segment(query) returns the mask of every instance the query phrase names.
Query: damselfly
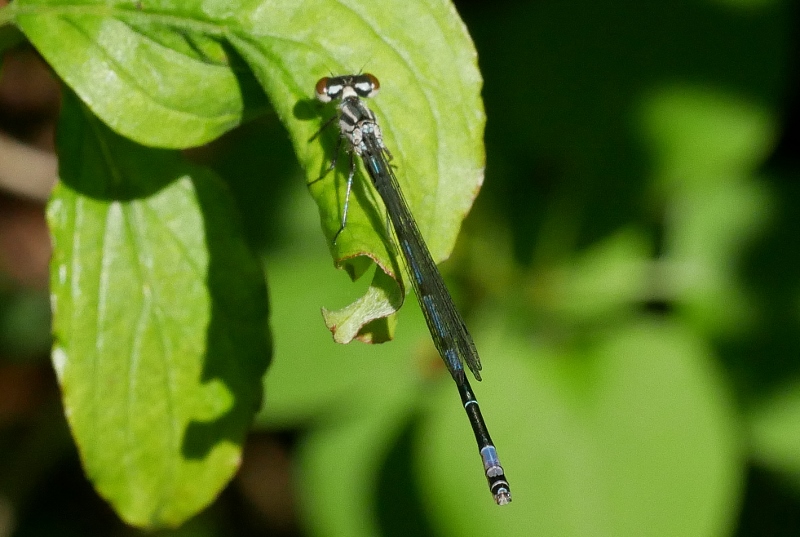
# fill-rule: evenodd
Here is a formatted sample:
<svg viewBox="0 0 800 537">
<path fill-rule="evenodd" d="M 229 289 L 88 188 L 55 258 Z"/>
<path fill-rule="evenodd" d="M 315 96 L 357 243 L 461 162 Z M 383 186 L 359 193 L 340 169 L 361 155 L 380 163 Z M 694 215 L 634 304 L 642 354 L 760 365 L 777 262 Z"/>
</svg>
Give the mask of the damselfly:
<svg viewBox="0 0 800 537">
<path fill-rule="evenodd" d="M 354 154 L 361 158 L 375 188 L 382 199 L 394 230 L 396 239 L 405 260 L 414 290 L 424 315 L 434 343 L 458 387 L 461 398 L 477 441 L 490 490 L 497 504 L 502 505 L 511 502 L 511 493 L 495 448 L 481 414 L 480 408 L 464 372 L 465 363 L 479 381 L 481 365 L 474 342 L 457 310 L 405 200 L 393 170 L 388 163 L 393 157 L 384 144 L 382 134 L 375 115 L 361 99 L 375 96 L 380 88 L 377 78 L 369 74 L 323 77 L 316 85 L 316 97 L 323 102 L 338 101 L 338 113 L 331 121 L 338 118 L 341 141 L 346 140 L 351 159 L 340 228 L 335 237 L 334 242 L 346 226 L 349 201 L 355 170 Z M 335 166 L 336 154 L 330 168 Z M 337 156 L 341 145 L 337 145 Z"/>
</svg>

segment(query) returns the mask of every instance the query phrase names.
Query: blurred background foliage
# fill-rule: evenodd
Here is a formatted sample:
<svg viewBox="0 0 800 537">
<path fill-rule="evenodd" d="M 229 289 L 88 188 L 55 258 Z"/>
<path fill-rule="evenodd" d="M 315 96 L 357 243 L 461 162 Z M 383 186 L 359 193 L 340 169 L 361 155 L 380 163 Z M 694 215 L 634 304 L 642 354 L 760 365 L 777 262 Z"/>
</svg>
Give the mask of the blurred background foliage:
<svg viewBox="0 0 800 537">
<path fill-rule="evenodd" d="M 511 507 L 496 508 L 486 490 L 470 431 L 448 375 L 429 340 L 422 316 L 411 300 L 400 313 L 397 340 L 381 346 L 333 344 L 318 309 L 347 304 L 370 279 L 353 284 L 333 268 L 314 208 L 284 131 L 274 115 L 263 116 L 190 155 L 227 178 L 239 204 L 251 244 L 262 253 L 270 290 L 275 357 L 265 381 L 265 403 L 247 446 L 241 472 L 216 503 L 186 525 L 163 535 L 772 535 L 800 535 L 800 150 L 800 91 L 797 5 L 775 0 L 725 0 L 601 3 L 580 0 L 572 2 L 456 2 L 476 45 L 485 82 L 487 166 L 485 184 L 450 260 L 441 267 L 476 339 L 485 367 L 485 381 L 476 388 L 515 495 Z M 49 367 L 46 280 L 47 239 L 41 203 L 3 194 L 0 204 L 0 535 L 135 535 L 138 531 L 124 527 L 85 481 L 60 413 L 56 384 Z M 5 133 L 45 150 L 50 147 L 59 86 L 24 46 L 5 56 L 0 94 L 0 123 Z M 263 170 L 284 178 L 270 183 L 243 181 Z M 380 65 L 365 67 L 380 77 Z"/>
</svg>

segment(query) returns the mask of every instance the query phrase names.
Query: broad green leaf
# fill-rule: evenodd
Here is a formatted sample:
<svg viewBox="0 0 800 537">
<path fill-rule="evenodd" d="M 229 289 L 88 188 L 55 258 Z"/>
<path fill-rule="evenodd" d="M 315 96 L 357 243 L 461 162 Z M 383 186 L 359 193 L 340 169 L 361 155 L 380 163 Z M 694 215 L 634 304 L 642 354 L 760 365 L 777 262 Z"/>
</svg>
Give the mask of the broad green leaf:
<svg viewBox="0 0 800 537">
<path fill-rule="evenodd" d="M 141 527 L 177 526 L 211 502 L 237 469 L 243 440 L 260 400 L 261 378 L 269 361 L 270 351 L 266 325 L 267 299 L 261 268 L 246 246 L 229 193 L 219 179 L 207 170 L 187 164 L 176 152 L 143 148 L 111 132 L 67 92 L 56 142 L 60 158 L 60 183 L 47 207 L 54 245 L 51 280 L 55 343 L 52 357 L 63 393 L 65 410 L 88 477 L 124 520 Z"/>
<path fill-rule="evenodd" d="M 431 401 L 431 417 L 419 437 L 420 464 L 419 474 L 429 515 L 443 535 L 658 536 L 690 535 L 711 537 L 726 534 L 742 487 L 743 459 L 733 401 L 706 345 L 682 327 L 661 322 L 637 321 L 588 339 L 569 352 L 561 341 L 557 347 L 534 343 L 495 323 L 482 340 L 485 382 L 474 387 L 512 489 L 513 502 L 502 509 L 494 505 L 487 488 L 474 440 L 452 386 L 443 386 Z"/>
</svg>

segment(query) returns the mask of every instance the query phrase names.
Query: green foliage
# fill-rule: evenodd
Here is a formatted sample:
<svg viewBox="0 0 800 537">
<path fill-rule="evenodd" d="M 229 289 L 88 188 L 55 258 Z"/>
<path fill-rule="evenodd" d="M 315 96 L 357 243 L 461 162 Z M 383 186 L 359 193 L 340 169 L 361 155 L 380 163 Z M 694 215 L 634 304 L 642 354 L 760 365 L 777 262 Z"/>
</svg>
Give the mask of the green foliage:
<svg viewBox="0 0 800 537">
<path fill-rule="evenodd" d="M 781 81 L 785 80 L 785 8 L 779 2 L 680 2 L 612 7 L 589 2 L 464 9 L 487 79 L 489 181 L 450 266 L 452 292 L 465 313 L 484 362 L 485 383 L 475 386 L 514 493 L 514 502 L 502 510 L 491 502 L 463 410 L 413 300 L 395 320 L 404 292 L 382 205 L 359 169 L 346 230 L 337 241 L 348 158 L 326 175 L 336 144 L 335 128 L 314 136 L 335 110 L 310 99 L 315 81 L 322 76 L 365 70 L 381 78 L 382 90 L 370 105 L 379 117 L 402 186 L 436 260 L 447 258 L 483 178 L 483 103 L 473 43 L 451 5 L 438 1 L 72 2 L 19 0 L 1 12 L 35 45 L 68 87 L 58 138 L 62 177 L 48 211 L 54 242 L 52 277 L 56 365 L 69 421 L 88 476 L 121 517 L 144 528 L 175 526 L 211 502 L 236 469 L 243 439 L 263 390 L 267 403 L 255 417 L 259 428 L 303 430 L 294 458 L 295 487 L 303 527 L 312 535 L 682 535 L 708 537 L 730 534 L 740 517 L 749 459 L 800 490 L 798 286 L 795 213 L 800 194 L 763 170 L 779 135 Z M 222 142 L 208 168 L 190 163 L 173 149 L 203 144 L 258 116 Z M 270 284 L 270 321 L 276 359 L 261 387 L 270 354 L 263 276 L 250 246 L 263 247 Z M 397 339 L 387 346 L 336 345 L 319 320 L 320 304 L 350 304 L 323 312 L 336 341 Z M 208 510 L 182 531 L 211 534 Z M 305 190 L 287 162 L 292 149 L 305 173 Z M 358 281 L 359 298 L 330 261 Z M 281 124 L 270 121 L 265 95 Z"/>
<path fill-rule="evenodd" d="M 254 408 L 255 394 L 268 354 L 262 329 L 267 307 L 263 284 L 244 245 L 233 204 L 208 170 L 189 166 L 168 150 L 192 147 L 214 139 L 265 108 L 265 92 L 291 136 L 319 207 L 324 230 L 330 238 L 338 230 L 345 185 L 340 173 L 321 181 L 335 145 L 329 135 L 321 143 L 308 143 L 331 110 L 308 99 L 317 79 L 329 71 L 356 72 L 364 58 L 354 52 L 369 47 L 371 60 L 392 83 L 375 105 L 400 171 L 398 175 L 436 259 L 446 258 L 483 177 L 481 82 L 475 63 L 475 52 L 461 22 L 448 4 L 422 2 L 405 5 L 406 15 L 419 22 L 427 41 L 396 30 L 396 40 L 375 47 L 373 31 L 391 22 L 383 5 L 319 4 L 330 11 L 316 37 L 309 37 L 306 19 L 291 16 L 295 2 L 189 2 L 152 6 L 130 1 L 77 3 L 35 0 L 16 2 L 5 11 L 82 103 L 66 98 L 58 139 L 62 184 L 52 198 L 49 211 L 55 251 L 52 269 L 55 345 L 53 354 L 69 419 L 88 476 L 127 522 L 150 527 L 178 524 L 210 501 L 236 469 L 242 435 Z M 392 336 L 389 317 L 403 302 L 400 269 L 386 235 L 374 193 L 362 185 L 356 187 L 346 230 L 332 250 L 336 261 L 356 279 L 373 259 L 381 266 L 365 296 L 350 307 L 325 315 L 338 340 L 385 340 Z M 336 45 L 346 38 L 352 49 L 344 52 Z"/>
</svg>

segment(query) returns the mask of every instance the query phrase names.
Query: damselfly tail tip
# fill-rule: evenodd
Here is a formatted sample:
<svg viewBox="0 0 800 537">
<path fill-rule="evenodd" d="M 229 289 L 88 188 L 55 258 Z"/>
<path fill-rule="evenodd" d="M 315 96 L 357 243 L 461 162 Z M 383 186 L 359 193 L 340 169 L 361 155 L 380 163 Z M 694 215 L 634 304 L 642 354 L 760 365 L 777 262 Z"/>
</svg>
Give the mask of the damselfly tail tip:
<svg viewBox="0 0 800 537">
<path fill-rule="evenodd" d="M 510 491 L 506 490 L 503 490 L 494 495 L 495 503 L 500 506 L 509 504 L 512 499 Z"/>
<path fill-rule="evenodd" d="M 489 445 L 479 450 L 484 464 L 485 473 L 490 490 L 497 505 L 505 505 L 511 502 L 510 486 L 506 478 L 495 449 L 494 445 Z"/>
<path fill-rule="evenodd" d="M 487 477 L 489 484 L 490 490 L 497 505 L 505 505 L 511 502 L 512 498 L 509 485 L 505 477 L 501 467 L 498 466 L 499 473 L 495 475 L 490 475 L 487 471 Z"/>
</svg>

